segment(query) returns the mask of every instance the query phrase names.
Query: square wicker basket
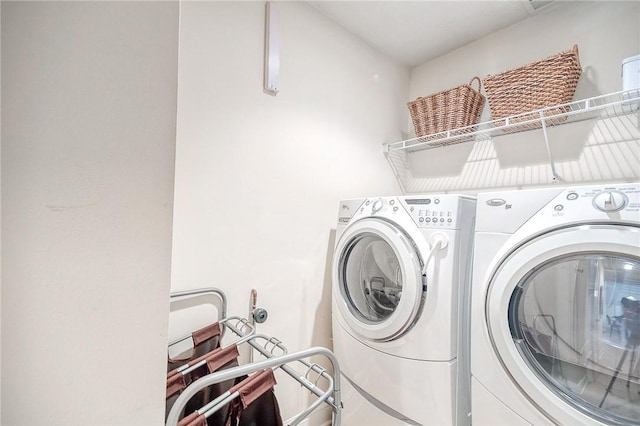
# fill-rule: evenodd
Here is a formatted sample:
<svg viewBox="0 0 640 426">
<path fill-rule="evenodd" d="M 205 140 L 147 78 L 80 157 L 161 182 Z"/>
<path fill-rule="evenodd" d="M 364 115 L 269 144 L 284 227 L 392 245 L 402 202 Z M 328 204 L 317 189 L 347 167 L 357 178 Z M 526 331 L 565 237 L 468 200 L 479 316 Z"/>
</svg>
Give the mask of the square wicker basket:
<svg viewBox="0 0 640 426">
<path fill-rule="evenodd" d="M 505 125 L 506 121 L 500 119 L 518 115 L 512 119 L 511 123 L 528 121 L 540 118 L 539 113 L 527 114 L 524 113 L 571 102 L 581 73 L 581 67 L 578 54 L 578 46 L 574 45 L 572 49 L 541 59 L 535 62 L 505 71 L 501 73 L 485 77 L 483 81 L 493 120 L 501 120 L 494 124 L 500 126 Z M 560 114 L 567 111 L 565 106 L 548 111 L 546 115 Z M 555 124 L 566 120 L 566 117 L 559 117 L 551 120 L 548 124 Z M 540 122 L 529 123 L 529 127 L 540 127 Z"/>
<path fill-rule="evenodd" d="M 475 76 L 469 83 L 447 90 L 416 99 L 407 103 L 417 137 L 423 137 L 450 130 L 464 128 L 453 132 L 451 136 L 457 136 L 472 132 L 473 128 L 465 128 L 478 123 L 485 101 L 484 97 L 480 92 L 481 80 Z M 478 90 L 473 89 L 471 85 L 476 79 L 478 84 Z"/>
</svg>

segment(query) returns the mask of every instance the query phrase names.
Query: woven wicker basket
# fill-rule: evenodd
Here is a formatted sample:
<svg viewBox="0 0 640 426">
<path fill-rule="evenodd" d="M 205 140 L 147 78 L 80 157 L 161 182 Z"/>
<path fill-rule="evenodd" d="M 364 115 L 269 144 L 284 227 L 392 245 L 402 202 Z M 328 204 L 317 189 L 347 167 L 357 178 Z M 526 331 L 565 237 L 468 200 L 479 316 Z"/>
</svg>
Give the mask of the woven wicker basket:
<svg viewBox="0 0 640 426">
<path fill-rule="evenodd" d="M 534 120 L 540 117 L 538 113 L 528 114 L 524 113 L 571 102 L 581 73 L 581 68 L 578 55 L 578 46 L 574 45 L 572 49 L 544 58 L 535 62 L 502 72 L 498 74 L 487 76 L 483 81 L 493 121 L 499 120 L 495 126 L 500 126 L 506 123 L 502 118 L 518 115 L 509 121 L 513 123 Z M 567 111 L 565 107 L 550 110 L 546 115 L 559 114 Z M 565 116 L 551 120 L 550 125 L 566 120 Z M 540 122 L 534 122 L 528 127 L 540 127 Z"/>
<path fill-rule="evenodd" d="M 452 89 L 443 91 L 408 102 L 407 105 L 411 115 L 416 135 L 422 137 L 450 130 L 456 129 L 451 136 L 458 136 L 473 131 L 472 128 L 459 129 L 478 123 L 485 101 L 484 96 L 480 94 L 481 80 L 475 76 L 470 82 Z M 474 90 L 471 86 L 475 79 L 478 83 L 478 91 Z"/>
</svg>

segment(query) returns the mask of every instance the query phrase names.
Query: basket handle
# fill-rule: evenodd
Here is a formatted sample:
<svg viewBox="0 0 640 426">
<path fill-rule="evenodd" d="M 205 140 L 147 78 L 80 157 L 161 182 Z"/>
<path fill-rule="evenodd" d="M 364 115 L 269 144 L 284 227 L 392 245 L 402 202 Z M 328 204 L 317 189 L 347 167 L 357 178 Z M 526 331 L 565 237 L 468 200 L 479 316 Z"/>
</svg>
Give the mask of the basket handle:
<svg viewBox="0 0 640 426">
<path fill-rule="evenodd" d="M 579 56 L 578 46 L 579 45 L 575 44 L 574 45 L 571 50 L 572 50 L 572 52 L 575 56 L 575 58 L 579 68 L 581 69 L 581 66 Z"/>
<path fill-rule="evenodd" d="M 477 80 L 478 84 L 478 92 L 482 91 L 481 90 L 481 82 L 480 78 L 476 76 L 477 77 L 472 78 L 469 83 L 469 86 L 471 86 L 474 81 Z"/>
</svg>

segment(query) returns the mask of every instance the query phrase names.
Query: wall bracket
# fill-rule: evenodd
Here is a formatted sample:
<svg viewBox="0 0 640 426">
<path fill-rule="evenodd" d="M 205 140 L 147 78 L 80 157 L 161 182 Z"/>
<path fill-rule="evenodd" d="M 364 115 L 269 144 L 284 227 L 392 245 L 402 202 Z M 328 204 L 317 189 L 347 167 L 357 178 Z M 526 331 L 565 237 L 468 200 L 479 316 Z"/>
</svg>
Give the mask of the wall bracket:
<svg viewBox="0 0 640 426">
<path fill-rule="evenodd" d="M 279 92 L 280 47 L 279 20 L 279 12 L 277 6 L 271 2 L 266 2 L 265 7 L 265 35 L 264 58 L 264 92 L 274 96 Z"/>
</svg>

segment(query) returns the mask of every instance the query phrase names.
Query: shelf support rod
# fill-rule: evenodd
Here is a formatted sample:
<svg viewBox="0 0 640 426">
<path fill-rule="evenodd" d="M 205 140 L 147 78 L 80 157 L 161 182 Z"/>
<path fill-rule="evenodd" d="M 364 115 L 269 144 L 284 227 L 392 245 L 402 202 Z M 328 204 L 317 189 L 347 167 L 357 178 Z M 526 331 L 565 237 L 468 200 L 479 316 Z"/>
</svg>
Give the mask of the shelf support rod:
<svg viewBox="0 0 640 426">
<path fill-rule="evenodd" d="M 544 112 L 541 110 L 539 113 L 543 133 L 548 156 L 552 174 L 552 179 L 555 184 L 559 179 L 555 167 L 555 165 L 549 142 L 545 117 L 544 116 Z"/>
<path fill-rule="evenodd" d="M 391 154 L 389 145 L 383 145 L 383 150 L 385 157 L 387 160 L 397 181 L 400 188 L 402 194 L 407 194 L 404 186 L 404 181 L 401 176 L 400 171 L 396 166 L 392 158 L 391 159 Z M 404 166 L 406 172 L 406 163 Z"/>
</svg>

